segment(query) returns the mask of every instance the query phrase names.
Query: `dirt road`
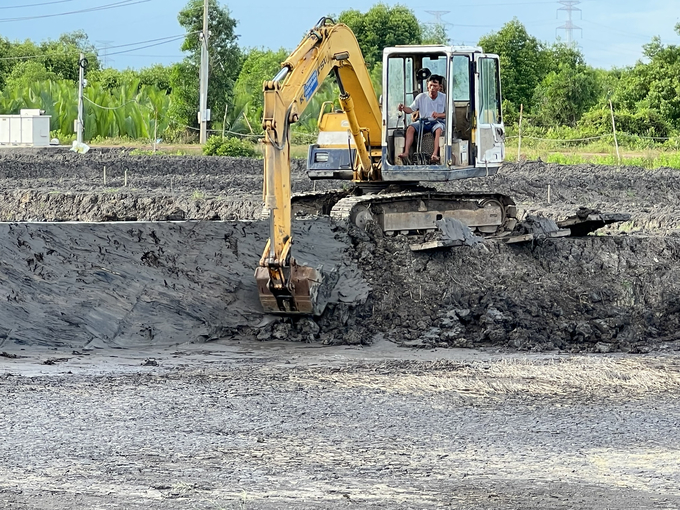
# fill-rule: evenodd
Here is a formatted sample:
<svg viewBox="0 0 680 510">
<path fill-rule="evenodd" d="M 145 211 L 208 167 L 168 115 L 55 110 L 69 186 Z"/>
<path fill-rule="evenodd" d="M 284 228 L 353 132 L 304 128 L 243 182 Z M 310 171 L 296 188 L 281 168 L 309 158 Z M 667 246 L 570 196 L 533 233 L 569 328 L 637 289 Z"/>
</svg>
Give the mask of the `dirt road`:
<svg viewBox="0 0 680 510">
<path fill-rule="evenodd" d="M 384 509 L 462 508 L 469 509 L 631 509 L 680 509 L 680 359 L 676 356 L 606 356 L 505 355 L 458 349 L 413 352 L 382 341 L 370 347 L 331 347 L 271 342 L 246 342 L 204 346 L 188 345 L 156 351 L 97 351 L 88 356 L 37 348 L 15 352 L 29 357 L 3 360 L 0 371 L 0 498 L 2 508 L 251 509 L 365 508 Z"/>
</svg>

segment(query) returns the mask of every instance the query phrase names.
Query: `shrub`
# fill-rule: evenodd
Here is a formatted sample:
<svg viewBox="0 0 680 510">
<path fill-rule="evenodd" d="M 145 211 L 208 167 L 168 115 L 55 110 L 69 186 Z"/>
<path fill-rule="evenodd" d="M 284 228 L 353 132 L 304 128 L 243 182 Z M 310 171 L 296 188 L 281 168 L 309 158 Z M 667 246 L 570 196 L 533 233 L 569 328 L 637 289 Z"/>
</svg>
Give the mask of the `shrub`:
<svg viewBox="0 0 680 510">
<path fill-rule="evenodd" d="M 666 122 L 658 111 L 653 109 L 642 109 L 634 112 L 623 110 L 619 110 L 614 112 L 617 131 L 634 135 L 650 137 L 667 137 L 671 130 L 670 125 Z M 609 109 L 592 109 L 584 115 L 579 123 L 581 128 L 592 129 L 596 130 L 600 134 L 607 134 L 612 132 L 611 115 Z"/>
<path fill-rule="evenodd" d="M 243 157 L 255 157 L 260 155 L 253 144 L 246 140 L 233 137 L 223 138 L 219 136 L 212 136 L 207 141 L 203 149 L 203 155 L 220 156 Z"/>
</svg>

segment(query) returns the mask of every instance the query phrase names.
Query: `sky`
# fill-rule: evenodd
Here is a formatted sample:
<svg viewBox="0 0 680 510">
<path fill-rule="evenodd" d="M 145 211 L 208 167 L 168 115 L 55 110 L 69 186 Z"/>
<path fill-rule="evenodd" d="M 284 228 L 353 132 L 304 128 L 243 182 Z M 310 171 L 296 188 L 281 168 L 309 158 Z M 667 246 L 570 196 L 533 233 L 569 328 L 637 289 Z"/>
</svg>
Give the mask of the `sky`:
<svg viewBox="0 0 680 510">
<path fill-rule="evenodd" d="M 0 36 L 13 41 L 29 39 L 37 42 L 57 38 L 63 33 L 81 29 L 87 33 L 91 42 L 98 48 L 103 63 L 108 67 L 137 69 L 159 63 L 166 65 L 182 60 L 181 37 L 184 31 L 177 21 L 177 13 L 187 4 L 187 0 L 0 0 Z M 572 30 L 573 39 L 583 53 L 588 64 L 594 67 L 607 69 L 632 65 L 642 57 L 642 46 L 658 35 L 664 44 L 680 45 L 680 37 L 674 31 L 675 24 L 680 22 L 680 0 L 561 0 L 573 4 L 572 24 L 581 28 Z M 388 5 L 400 4 L 410 8 L 422 24 L 435 22 L 437 17 L 427 11 L 439 11 L 452 44 L 476 45 L 481 36 L 497 31 L 515 17 L 525 26 L 529 34 L 544 42 L 567 41 L 568 33 L 558 28 L 567 23 L 569 13 L 558 0 L 463 0 L 433 3 L 431 8 L 424 7 L 422 0 L 384 1 Z M 219 0 L 237 22 L 238 45 L 244 48 L 294 49 L 308 30 L 324 15 L 340 15 L 343 10 L 356 9 L 365 12 L 379 1 L 338 0 L 332 3 L 308 0 Z"/>
</svg>

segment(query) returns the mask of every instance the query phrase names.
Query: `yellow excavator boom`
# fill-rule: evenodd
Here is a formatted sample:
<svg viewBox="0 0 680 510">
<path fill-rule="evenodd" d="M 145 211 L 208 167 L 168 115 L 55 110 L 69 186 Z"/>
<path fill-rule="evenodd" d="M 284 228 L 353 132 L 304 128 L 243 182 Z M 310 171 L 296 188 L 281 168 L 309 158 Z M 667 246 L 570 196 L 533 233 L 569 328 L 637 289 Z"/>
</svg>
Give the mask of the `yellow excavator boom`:
<svg viewBox="0 0 680 510">
<path fill-rule="evenodd" d="M 316 269 L 298 265 L 290 253 L 292 243 L 290 161 L 290 125 L 296 122 L 328 75 L 333 71 L 340 90 L 340 104 L 348 119 L 350 132 L 357 150 L 358 163 L 355 169 L 355 180 L 370 180 L 379 170 L 371 158 L 371 148 L 380 146 L 381 134 L 381 118 L 380 107 L 356 38 L 346 25 L 333 23 L 329 18 L 322 18 L 284 62 L 281 70 L 273 80 L 264 82 L 264 110 L 263 114 L 264 144 L 264 183 L 263 196 L 266 210 L 270 211 L 270 236 L 255 274 L 261 302 L 265 311 L 275 313 L 321 313 L 315 306 L 316 293 L 323 277 Z"/>
</svg>

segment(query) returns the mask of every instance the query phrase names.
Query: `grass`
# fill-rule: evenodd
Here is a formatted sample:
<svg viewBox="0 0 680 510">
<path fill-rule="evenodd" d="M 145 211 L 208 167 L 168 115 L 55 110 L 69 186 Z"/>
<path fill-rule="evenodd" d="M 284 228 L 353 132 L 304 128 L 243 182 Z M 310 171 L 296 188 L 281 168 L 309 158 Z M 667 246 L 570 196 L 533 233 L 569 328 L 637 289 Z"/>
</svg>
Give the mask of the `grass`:
<svg viewBox="0 0 680 510">
<path fill-rule="evenodd" d="M 158 147 L 155 153 L 153 149 L 148 149 L 136 148 L 129 153 L 132 155 L 146 155 L 150 156 L 159 155 L 184 156 L 188 153 L 182 149 L 169 149 L 161 150 Z"/>
<path fill-rule="evenodd" d="M 598 153 L 590 152 L 587 147 L 579 150 L 552 151 L 537 149 L 521 149 L 522 159 L 533 160 L 540 159 L 545 162 L 566 165 L 593 164 L 611 166 L 619 166 L 619 159 L 615 153 Z M 646 151 L 642 153 L 634 151 L 626 151 L 620 150 L 621 160 L 620 164 L 626 166 L 635 166 L 650 169 L 664 167 L 676 169 L 680 169 L 680 152 L 652 151 Z M 506 146 L 506 161 L 515 161 L 517 152 Z"/>
<path fill-rule="evenodd" d="M 540 159 L 546 162 L 565 165 L 594 164 L 610 166 L 618 166 L 619 162 L 612 142 L 605 140 L 596 140 L 590 143 L 576 146 L 572 143 L 555 140 L 535 140 L 523 138 L 521 154 L 523 159 L 533 160 Z M 671 143 L 653 148 L 635 149 L 620 147 L 621 164 L 627 166 L 637 166 L 649 169 L 664 167 L 680 169 L 680 150 Z M 98 140 L 94 145 L 104 147 L 123 146 L 133 148 L 131 155 L 154 155 L 153 148 L 149 143 L 119 139 Z M 202 147 L 198 144 L 171 144 L 158 146 L 156 154 L 181 156 L 190 155 L 202 155 Z M 510 138 L 506 144 L 506 161 L 511 162 L 517 160 L 517 138 Z M 290 152 L 291 158 L 306 159 L 308 154 L 308 144 L 291 145 Z M 258 152 L 262 152 L 262 145 L 257 143 L 256 148 Z"/>
<path fill-rule="evenodd" d="M 522 138 L 521 155 L 523 159 L 533 160 L 540 159 L 546 162 L 566 165 L 589 164 L 596 164 L 610 166 L 636 166 L 648 169 L 664 167 L 680 169 L 680 141 L 677 137 L 666 141 L 662 143 L 622 133 L 618 138 L 619 146 L 619 156 L 617 156 L 614 140 L 612 135 L 590 140 L 569 140 L 542 138 L 527 136 Z M 506 140 L 506 161 L 516 161 L 518 140 L 515 133 Z"/>
</svg>

